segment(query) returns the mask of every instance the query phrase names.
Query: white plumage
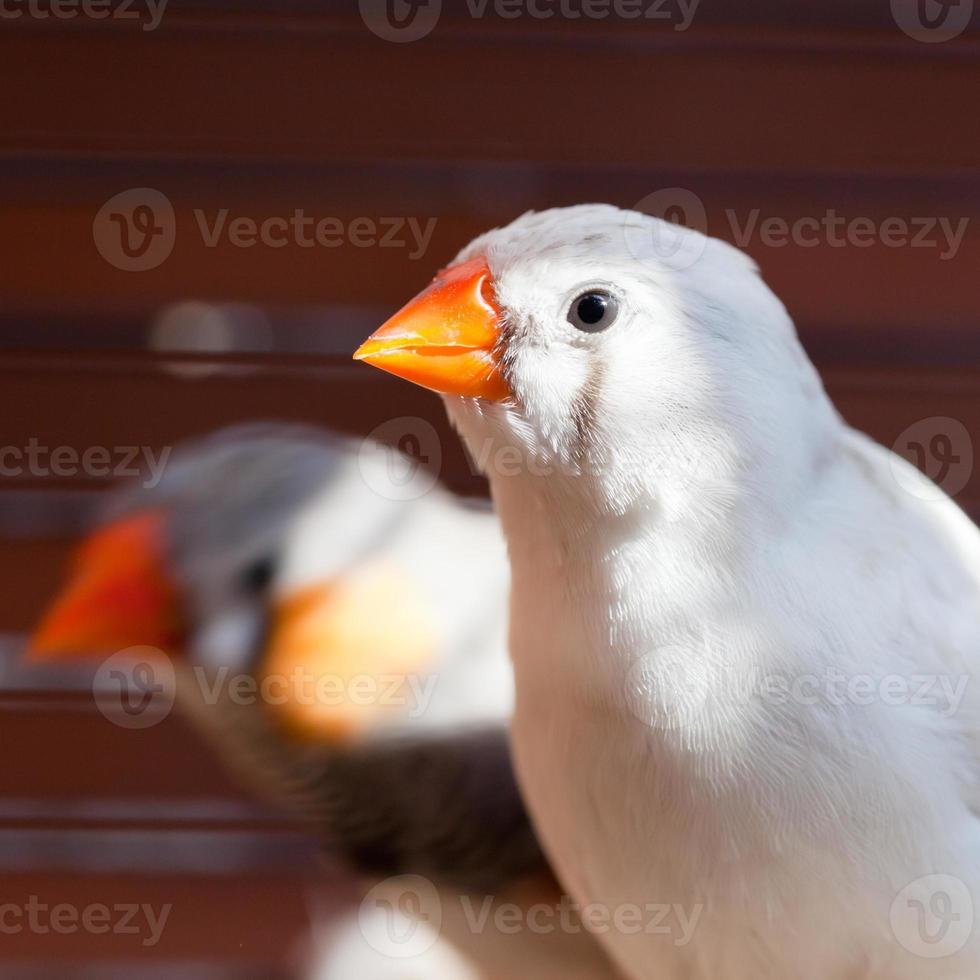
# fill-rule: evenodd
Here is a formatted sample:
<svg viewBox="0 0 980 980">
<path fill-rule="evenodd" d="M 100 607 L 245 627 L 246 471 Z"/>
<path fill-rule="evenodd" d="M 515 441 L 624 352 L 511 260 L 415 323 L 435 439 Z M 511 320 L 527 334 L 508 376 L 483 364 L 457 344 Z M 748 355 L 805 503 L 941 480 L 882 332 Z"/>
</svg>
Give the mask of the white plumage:
<svg viewBox="0 0 980 980">
<path fill-rule="evenodd" d="M 940 492 L 914 496 L 902 487 L 917 478 L 902 460 L 844 425 L 797 340 L 791 320 L 747 257 L 721 242 L 640 214 L 598 205 L 529 214 L 472 242 L 457 261 L 486 257 L 502 319 L 497 353 L 513 398 L 497 401 L 447 396 L 448 411 L 476 460 L 483 460 L 508 541 L 513 576 L 511 643 L 518 692 L 513 737 L 522 787 L 556 869 L 575 898 L 608 910 L 671 905 L 668 931 L 611 927 L 600 937 L 628 977 L 654 980 L 915 980 L 980 977 L 980 943 L 969 927 L 980 888 L 980 700 L 975 677 L 980 656 L 980 533 Z M 593 288 L 615 296 L 620 312 L 609 329 L 585 333 L 567 320 L 570 303 Z M 697 920 L 690 941 L 681 942 L 676 907 Z M 939 700 L 920 704 L 922 676 L 934 678 Z M 517 451 L 521 467 L 498 465 Z M 912 688 L 903 700 L 896 677 Z"/>
</svg>

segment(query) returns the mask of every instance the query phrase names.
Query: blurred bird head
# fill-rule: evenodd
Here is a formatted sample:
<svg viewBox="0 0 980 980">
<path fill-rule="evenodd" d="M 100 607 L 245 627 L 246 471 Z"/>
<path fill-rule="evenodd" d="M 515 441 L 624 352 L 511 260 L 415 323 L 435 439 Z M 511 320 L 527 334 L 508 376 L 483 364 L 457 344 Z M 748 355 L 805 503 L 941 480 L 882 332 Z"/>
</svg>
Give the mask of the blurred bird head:
<svg viewBox="0 0 980 980">
<path fill-rule="evenodd" d="M 98 526 L 77 550 L 67 584 L 45 614 L 32 639 L 31 655 L 38 659 L 110 655 L 133 646 L 156 647 L 180 664 L 232 684 L 240 674 L 266 681 L 277 692 L 275 705 L 265 705 L 291 735 L 342 740 L 375 721 L 381 705 L 351 702 L 342 696 L 357 676 L 414 671 L 430 662 L 439 638 L 432 607 L 413 576 L 384 547 L 405 506 L 369 488 L 383 486 L 392 453 L 373 444 L 357 445 L 312 429 L 272 424 L 240 427 L 212 435 L 175 452 L 158 487 L 116 491 Z"/>
<path fill-rule="evenodd" d="M 818 378 L 803 353 L 784 307 L 760 279 L 752 259 L 723 242 L 648 215 L 604 205 L 584 205 L 529 214 L 477 238 L 417 297 L 400 310 L 359 348 L 354 357 L 443 394 L 451 417 L 477 459 L 487 460 L 490 480 L 503 485 L 495 448 L 517 449 L 525 465 L 520 475 L 545 475 L 556 494 L 570 477 L 579 482 L 577 496 L 605 509 L 621 510 L 653 494 L 662 504 L 692 488 L 727 487 L 764 470 L 800 479 L 793 467 L 809 444 L 802 438 L 829 414 Z"/>
</svg>

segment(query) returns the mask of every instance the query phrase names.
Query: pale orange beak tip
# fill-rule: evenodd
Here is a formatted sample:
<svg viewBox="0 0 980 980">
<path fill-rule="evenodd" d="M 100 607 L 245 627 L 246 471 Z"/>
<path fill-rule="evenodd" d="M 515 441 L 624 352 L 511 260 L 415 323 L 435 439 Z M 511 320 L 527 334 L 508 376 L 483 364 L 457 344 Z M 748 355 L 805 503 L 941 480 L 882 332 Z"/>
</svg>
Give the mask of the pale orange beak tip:
<svg viewBox="0 0 980 980">
<path fill-rule="evenodd" d="M 429 671 L 440 644 L 436 613 L 412 574 L 387 560 L 369 561 L 328 582 L 315 583 L 278 600 L 261 672 L 267 682 L 287 686 L 290 692 L 278 717 L 294 736 L 335 743 L 350 741 L 403 709 L 397 706 L 406 693 L 405 683 L 394 684 L 395 679 Z M 358 679 L 368 682 L 369 690 L 358 693 Z"/>
<path fill-rule="evenodd" d="M 492 277 L 485 259 L 475 258 L 442 271 L 426 289 L 400 310 L 362 344 L 353 357 L 435 392 L 499 401 L 511 396 L 510 388 L 502 372 L 498 354 L 501 313 L 492 295 Z"/>
</svg>

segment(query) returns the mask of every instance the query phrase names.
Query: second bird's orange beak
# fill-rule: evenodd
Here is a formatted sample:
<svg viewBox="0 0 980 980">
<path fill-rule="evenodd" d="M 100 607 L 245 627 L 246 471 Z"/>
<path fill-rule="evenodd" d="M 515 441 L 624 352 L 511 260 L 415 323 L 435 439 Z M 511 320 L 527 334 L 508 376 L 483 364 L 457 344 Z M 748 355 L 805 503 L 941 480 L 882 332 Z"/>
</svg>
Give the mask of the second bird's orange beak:
<svg viewBox="0 0 980 980">
<path fill-rule="evenodd" d="M 367 339 L 354 354 L 355 358 L 437 392 L 500 401 L 510 397 L 510 388 L 502 372 L 499 358 L 500 324 L 501 314 L 494 297 L 491 273 L 485 259 L 475 258 L 443 270 L 426 289 L 401 309 Z"/>
<path fill-rule="evenodd" d="M 69 582 L 45 614 L 30 643 L 30 653 L 36 658 L 76 657 L 110 653 L 132 646 L 155 646 L 170 652 L 180 643 L 182 632 L 178 611 L 180 605 L 176 591 L 167 574 L 163 548 L 163 518 L 155 512 L 147 512 L 119 520 L 96 531 L 79 547 Z"/>
</svg>

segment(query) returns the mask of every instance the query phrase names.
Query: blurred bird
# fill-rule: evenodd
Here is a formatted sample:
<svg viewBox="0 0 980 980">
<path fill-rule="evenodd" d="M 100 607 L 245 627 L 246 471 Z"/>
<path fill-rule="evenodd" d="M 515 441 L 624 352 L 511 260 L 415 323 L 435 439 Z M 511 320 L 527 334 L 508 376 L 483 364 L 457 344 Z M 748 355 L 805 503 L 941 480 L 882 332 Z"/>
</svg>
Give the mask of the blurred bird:
<svg viewBox="0 0 980 980">
<path fill-rule="evenodd" d="M 426 289 L 361 346 L 356 357 L 444 394 L 450 416 L 476 460 L 510 459 L 510 467 L 487 466 L 512 563 L 511 638 L 517 693 L 513 735 L 518 773 L 542 840 L 564 884 L 576 899 L 616 910 L 670 907 L 656 928 L 608 928 L 601 939 L 628 977 L 664 980 L 853 980 L 930 980 L 980 977 L 980 935 L 971 927 L 980 887 L 980 533 L 961 510 L 903 460 L 847 427 L 829 401 L 784 309 L 746 256 L 724 243 L 639 213 L 590 205 L 529 214 L 472 242 Z M 884 697 L 884 683 L 930 678 L 962 699 Z"/>
<path fill-rule="evenodd" d="M 543 977 L 569 955 L 571 976 L 604 976 L 607 968 L 596 946 L 583 936 L 563 955 L 558 944 L 532 939 L 530 952 L 488 930 L 478 938 L 459 910 L 461 901 L 479 905 L 485 891 L 502 900 L 558 902 L 560 895 L 537 843 L 513 779 L 505 721 L 511 711 L 513 683 L 503 637 L 509 573 L 497 521 L 486 505 L 464 503 L 439 488 L 405 501 L 406 468 L 415 464 L 372 442 L 357 443 L 304 427 L 261 423 L 222 431 L 177 450 L 156 488 L 121 489 L 112 496 L 100 525 L 80 547 L 70 580 L 35 632 L 34 657 L 89 655 L 152 646 L 173 655 L 178 701 L 225 760 L 252 788 L 313 824 L 328 850 L 373 880 L 387 876 L 420 875 L 421 889 L 398 878 L 373 890 L 378 909 L 362 909 L 358 927 L 332 926 L 326 934 L 331 948 L 315 975 L 348 978 L 351 961 L 369 978 L 478 975 L 442 944 L 405 962 L 370 953 L 403 954 L 392 942 L 386 915 L 442 918 L 443 929 L 481 969 L 507 970 L 510 955 L 540 957 Z M 254 680 L 261 697 L 241 696 L 241 677 Z M 402 933 L 428 926 L 410 921 Z"/>
</svg>

